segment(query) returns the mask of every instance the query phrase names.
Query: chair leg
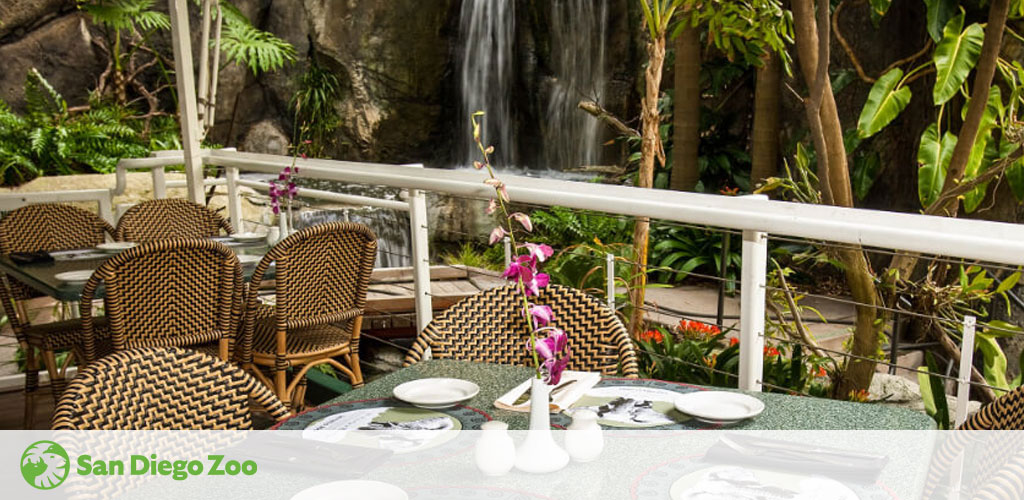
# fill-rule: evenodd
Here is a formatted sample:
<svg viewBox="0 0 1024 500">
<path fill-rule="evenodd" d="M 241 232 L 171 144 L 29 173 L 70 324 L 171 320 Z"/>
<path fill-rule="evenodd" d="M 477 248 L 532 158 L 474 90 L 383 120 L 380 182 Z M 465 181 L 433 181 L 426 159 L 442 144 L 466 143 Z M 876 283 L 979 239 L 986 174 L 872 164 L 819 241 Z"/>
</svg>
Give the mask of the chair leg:
<svg viewBox="0 0 1024 500">
<path fill-rule="evenodd" d="M 29 430 L 34 428 L 36 395 L 39 387 L 39 370 L 34 348 L 23 343 L 22 348 L 25 354 L 26 363 L 25 378 L 25 402 L 24 425 L 25 429 Z"/>
<path fill-rule="evenodd" d="M 352 353 L 347 356 L 348 363 L 351 368 L 352 372 L 351 380 L 353 388 L 358 388 L 362 386 L 364 382 L 362 374 L 358 353 Z"/>
<path fill-rule="evenodd" d="M 299 381 L 295 389 L 295 395 L 293 401 L 293 406 L 296 412 L 302 412 L 305 408 L 305 397 L 307 389 L 307 379 L 304 375 Z"/>
<path fill-rule="evenodd" d="M 56 404 L 59 400 L 67 384 L 64 372 L 58 364 L 56 360 L 55 353 L 51 350 L 41 350 L 43 361 L 49 376 L 52 395 Z"/>
<path fill-rule="evenodd" d="M 291 395 L 288 390 L 286 375 L 287 375 L 286 370 L 275 367 L 273 371 L 275 390 L 275 392 L 285 406 L 288 410 L 293 410 L 291 399 Z"/>
</svg>

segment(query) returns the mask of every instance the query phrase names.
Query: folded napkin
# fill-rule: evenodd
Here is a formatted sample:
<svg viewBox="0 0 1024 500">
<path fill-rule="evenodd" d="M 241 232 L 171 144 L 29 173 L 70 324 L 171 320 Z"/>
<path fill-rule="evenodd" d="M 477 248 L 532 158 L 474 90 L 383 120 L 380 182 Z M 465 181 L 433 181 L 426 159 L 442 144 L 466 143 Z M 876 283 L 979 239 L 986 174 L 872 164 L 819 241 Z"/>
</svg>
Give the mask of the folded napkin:
<svg viewBox="0 0 1024 500">
<path fill-rule="evenodd" d="M 552 389 L 550 411 L 556 413 L 568 408 L 598 383 L 601 379 L 600 373 L 593 372 L 565 371 L 562 375 L 560 382 Z M 527 379 L 523 383 L 509 391 L 494 402 L 495 407 L 509 411 L 530 412 L 530 405 L 531 379 Z"/>
<path fill-rule="evenodd" d="M 38 251 L 36 252 L 13 252 L 9 254 L 10 259 L 15 263 L 21 265 L 25 264 L 46 263 L 54 262 L 54 258 L 47 252 L 43 251 Z"/>
<path fill-rule="evenodd" d="M 827 476 L 842 481 L 849 481 L 861 483 L 874 483 L 890 459 L 886 456 L 792 442 L 766 439 L 745 435 L 732 434 L 722 436 L 707 452 L 704 458 L 707 461 L 779 470 L 786 472 L 796 471 L 803 474 Z"/>
</svg>

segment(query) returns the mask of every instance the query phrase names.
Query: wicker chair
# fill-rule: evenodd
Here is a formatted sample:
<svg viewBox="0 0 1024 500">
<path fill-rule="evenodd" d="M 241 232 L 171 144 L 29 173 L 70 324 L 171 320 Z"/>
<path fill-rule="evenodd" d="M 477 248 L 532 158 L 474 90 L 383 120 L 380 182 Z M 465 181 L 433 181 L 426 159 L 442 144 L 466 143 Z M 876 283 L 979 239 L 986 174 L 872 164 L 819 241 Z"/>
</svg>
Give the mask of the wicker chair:
<svg viewBox="0 0 1024 500">
<path fill-rule="evenodd" d="M 251 369 L 255 375 L 274 389 L 279 398 L 293 410 L 301 409 L 305 390 L 305 374 L 313 366 L 327 362 L 349 377 L 354 387 L 362 386 L 363 380 L 359 363 L 358 349 L 366 295 L 376 255 L 377 242 L 375 234 L 363 224 L 332 222 L 309 227 L 289 236 L 268 252 L 254 270 L 251 283 L 260 283 L 269 265 L 276 263 L 276 302 L 275 306 L 259 305 L 258 287 L 250 286 L 247 300 L 241 356 L 245 365 L 269 368 L 272 381 L 258 369 Z M 286 373 L 290 367 L 296 370 L 289 383 Z M 343 357 L 347 363 L 339 363 L 334 357 Z"/>
<path fill-rule="evenodd" d="M 104 262 L 94 273 L 82 290 L 82 305 L 92 301 L 99 286 L 103 284 L 105 310 L 110 332 L 111 348 L 115 351 L 151 346 L 197 346 L 227 361 L 239 322 L 243 292 L 242 270 L 233 250 L 218 242 L 206 239 L 177 239 L 149 242 L 124 251 Z M 81 316 L 85 338 L 83 343 L 86 360 L 90 362 L 98 358 L 98 349 L 103 347 L 92 334 L 94 326 L 91 309 L 83 306 Z"/>
<path fill-rule="evenodd" d="M 526 345 L 526 322 L 521 313 L 522 299 L 516 287 L 506 286 L 488 290 L 462 300 L 431 321 L 419 335 L 405 359 L 405 366 L 421 361 L 426 348 L 430 348 L 432 357 L 491 363 L 525 365 L 533 362 Z M 630 378 L 638 378 L 638 366 L 633 346 L 625 329 L 614 313 L 594 298 L 576 289 L 550 284 L 533 301 L 538 304 L 551 306 L 555 315 L 554 326 L 563 329 L 568 336 L 572 355 L 568 368 L 573 370 L 598 371 L 607 375 L 621 374 Z"/>
<path fill-rule="evenodd" d="M 967 486 L 973 492 L 971 498 L 992 499 L 1024 499 L 1024 450 L 1024 433 L 1018 432 L 1001 433 L 976 431 L 1024 430 L 1024 386 L 1002 396 L 970 417 L 958 428 L 959 432 L 949 433 L 934 453 L 928 474 L 923 498 L 931 498 L 944 487 L 953 463 L 960 454 L 967 450 L 981 450 L 981 456 L 971 456 L 971 462 L 978 465 Z"/>
<path fill-rule="evenodd" d="M 251 429 L 250 398 L 267 410 L 274 419 L 280 420 L 288 416 L 287 410 L 269 389 L 238 367 L 203 353 L 174 347 L 159 348 L 149 347 L 114 353 L 91 364 L 72 380 L 56 408 L 52 423 L 53 429 L 92 430 Z"/>
<path fill-rule="evenodd" d="M 67 365 L 57 366 L 55 351 L 79 348 L 82 341 L 82 333 L 79 320 L 71 320 L 32 326 L 22 301 L 43 295 L 10 276 L 4 276 L 0 285 L 0 298 L 14 334 L 26 355 L 25 399 L 25 428 L 33 427 L 35 399 L 38 383 L 39 366 L 35 350 L 39 350 L 49 375 L 54 399 L 58 399 L 65 386 L 65 372 Z M 0 222 L 0 253 L 8 255 L 14 252 L 54 251 L 89 248 L 105 241 L 105 236 L 113 234 L 114 230 L 109 224 L 94 214 L 73 206 L 58 204 L 36 204 L 19 208 L 6 215 Z M 98 334 L 105 335 L 105 325 L 100 322 Z"/>
<path fill-rule="evenodd" d="M 226 234 L 234 233 L 230 223 L 217 213 L 203 206 L 184 199 L 157 199 L 140 203 L 129 208 L 120 218 L 115 233 L 115 238 L 120 241 L 146 242 L 159 240 L 181 238 L 203 238 L 219 236 L 223 230 Z"/>
</svg>

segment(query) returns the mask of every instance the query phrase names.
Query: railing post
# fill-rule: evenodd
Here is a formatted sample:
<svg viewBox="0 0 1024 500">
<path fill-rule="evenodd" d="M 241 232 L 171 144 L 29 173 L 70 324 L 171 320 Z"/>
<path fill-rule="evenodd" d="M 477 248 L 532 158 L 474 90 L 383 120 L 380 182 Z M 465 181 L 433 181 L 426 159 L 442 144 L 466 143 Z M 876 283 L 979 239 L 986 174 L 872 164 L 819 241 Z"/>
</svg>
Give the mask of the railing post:
<svg viewBox="0 0 1024 500">
<path fill-rule="evenodd" d="M 511 239 L 507 236 L 503 238 L 504 258 L 505 266 L 506 270 L 510 265 L 512 260 L 512 256 Z"/>
<path fill-rule="evenodd" d="M 98 208 L 100 217 L 112 225 L 116 225 L 116 222 L 113 211 L 113 206 L 112 201 L 113 197 L 112 195 L 108 197 L 100 197 L 98 200 Z"/>
<path fill-rule="evenodd" d="M 164 167 L 153 167 L 151 170 L 152 181 L 153 187 L 154 199 L 163 199 L 167 197 L 166 192 L 166 183 Z"/>
<path fill-rule="evenodd" d="M 974 342 L 976 326 L 976 316 L 969 315 L 964 317 L 962 328 L 963 328 L 960 362 L 958 377 L 957 404 L 954 429 L 958 427 L 966 421 L 970 392 L 974 350 Z M 935 397 L 945 397 L 943 393 Z"/>
<path fill-rule="evenodd" d="M 203 182 L 204 176 L 204 161 L 200 150 L 201 132 L 199 126 L 195 84 L 194 80 L 192 50 L 189 29 L 188 0 L 168 0 L 169 14 L 171 21 L 171 34 L 175 68 L 175 76 L 181 128 L 181 137 L 184 153 L 186 181 L 188 194 L 187 198 L 196 203 L 204 204 L 205 195 Z M 202 50 L 208 50 L 207 46 Z"/>
<path fill-rule="evenodd" d="M 609 310 L 616 311 L 615 288 L 615 256 L 611 253 L 606 253 L 606 260 L 607 302 Z"/>
<path fill-rule="evenodd" d="M 416 316 L 416 324 L 418 331 L 422 331 L 430 322 L 432 318 L 432 300 L 430 294 L 430 266 L 428 240 L 429 236 L 425 194 L 420 190 L 410 188 L 408 197 L 411 234 Z M 417 166 L 422 168 L 422 164 Z"/>
<path fill-rule="evenodd" d="M 238 190 L 239 169 L 235 167 L 225 167 L 225 173 L 227 192 L 227 205 L 231 226 L 237 232 L 242 232 L 241 223 L 241 216 L 242 208 Z"/>
<path fill-rule="evenodd" d="M 762 386 L 765 319 L 765 310 L 767 255 L 767 236 L 766 232 L 744 230 L 742 249 L 740 324 L 740 348 L 739 389 L 751 391 L 760 391 Z"/>
</svg>

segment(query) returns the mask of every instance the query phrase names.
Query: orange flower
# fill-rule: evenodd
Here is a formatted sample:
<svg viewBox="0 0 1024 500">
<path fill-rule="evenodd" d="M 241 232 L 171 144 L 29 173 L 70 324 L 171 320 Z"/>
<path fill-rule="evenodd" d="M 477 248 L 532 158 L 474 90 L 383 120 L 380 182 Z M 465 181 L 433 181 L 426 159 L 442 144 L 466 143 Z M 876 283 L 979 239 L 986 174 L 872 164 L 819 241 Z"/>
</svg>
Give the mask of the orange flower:
<svg viewBox="0 0 1024 500">
<path fill-rule="evenodd" d="M 862 389 L 858 391 L 850 391 L 849 396 L 849 400 L 856 402 L 868 402 L 869 398 L 869 394 L 867 390 Z"/>
<path fill-rule="evenodd" d="M 679 322 L 678 329 L 685 337 L 710 338 L 721 334 L 721 330 L 715 325 L 706 324 L 701 322 L 686 320 L 684 319 Z"/>
<path fill-rule="evenodd" d="M 728 196 L 737 196 L 739 192 L 739 187 L 737 187 L 729 188 L 727 185 L 720 190 L 720 194 Z"/>
<path fill-rule="evenodd" d="M 824 367 L 818 366 L 820 367 L 811 367 L 810 372 L 812 376 L 819 377 L 826 377 L 827 373 Z"/>
<path fill-rule="evenodd" d="M 708 366 L 713 368 L 715 365 L 717 361 L 717 353 L 716 353 L 714 354 L 713 354 L 709 357 L 703 357 L 702 359 L 704 363 Z"/>
<path fill-rule="evenodd" d="M 733 337 L 729 339 L 729 346 L 733 346 L 738 344 L 739 343 L 739 339 L 735 337 Z"/>
<path fill-rule="evenodd" d="M 663 335 L 660 331 L 651 329 L 653 330 L 648 330 L 640 335 L 640 340 L 647 342 L 651 342 L 652 340 L 656 343 L 662 343 L 664 339 Z"/>
<path fill-rule="evenodd" d="M 774 347 L 770 346 L 765 346 L 764 351 L 764 355 L 770 357 L 775 357 L 780 355 L 780 351 Z"/>
</svg>

